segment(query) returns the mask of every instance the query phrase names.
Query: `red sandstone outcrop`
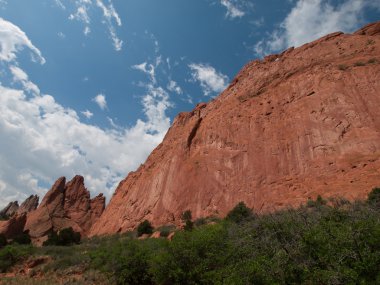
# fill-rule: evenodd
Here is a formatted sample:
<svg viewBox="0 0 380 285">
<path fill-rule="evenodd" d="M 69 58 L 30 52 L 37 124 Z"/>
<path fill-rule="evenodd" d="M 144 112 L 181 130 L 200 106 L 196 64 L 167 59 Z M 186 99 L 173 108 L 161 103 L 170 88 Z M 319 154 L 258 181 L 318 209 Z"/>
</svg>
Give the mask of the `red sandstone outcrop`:
<svg viewBox="0 0 380 285">
<path fill-rule="evenodd" d="M 10 202 L 5 208 L 0 211 L 0 216 L 5 218 L 7 217 L 11 217 L 16 213 L 19 208 L 18 201 L 13 201 L 15 202 Z"/>
<path fill-rule="evenodd" d="M 245 66 L 225 91 L 210 103 L 198 105 L 192 112 L 178 114 L 163 141 L 136 172 L 131 172 L 119 185 L 106 210 L 91 230 L 91 235 L 109 234 L 133 229 L 141 220 L 148 219 L 155 225 L 178 223 L 182 212 L 190 208 L 194 218 L 212 215 L 224 215 L 240 201 L 244 201 L 258 213 L 301 204 L 319 194 L 324 197 L 341 196 L 350 199 L 364 199 L 372 187 L 380 184 L 380 22 L 367 26 L 354 34 L 334 33 L 295 49 L 291 48 L 280 54 L 254 61 Z"/>
<path fill-rule="evenodd" d="M 22 213 L 24 214 L 16 214 L 12 216 L 9 220 L 5 221 L 0 221 L 0 234 L 3 234 L 7 239 L 11 239 L 23 233 L 23 232 L 27 217 L 26 213 Z"/>
<path fill-rule="evenodd" d="M 39 197 L 36 195 L 32 195 L 26 199 L 20 206 L 17 211 L 18 214 L 27 213 L 28 213 L 35 210 L 38 206 L 39 201 Z"/>
<path fill-rule="evenodd" d="M 65 177 L 59 178 L 45 196 L 37 209 L 28 214 L 25 230 L 28 230 L 30 235 L 35 243 L 39 244 L 46 239 L 48 234 L 53 230 L 58 231 L 64 228 L 72 227 L 75 231 L 80 232 L 82 236 L 86 236 L 93 223 L 100 217 L 105 207 L 105 198 L 100 195 L 91 200 L 89 192 L 84 185 L 84 180 L 82 176 L 75 176 L 67 185 Z"/>
</svg>

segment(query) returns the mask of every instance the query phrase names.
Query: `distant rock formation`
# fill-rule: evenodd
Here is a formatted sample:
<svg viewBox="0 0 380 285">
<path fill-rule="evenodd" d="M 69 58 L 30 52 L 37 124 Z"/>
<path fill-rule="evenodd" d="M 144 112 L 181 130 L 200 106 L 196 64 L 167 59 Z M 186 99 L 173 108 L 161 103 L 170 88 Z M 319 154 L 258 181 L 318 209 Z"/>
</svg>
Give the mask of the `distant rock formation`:
<svg viewBox="0 0 380 285">
<path fill-rule="evenodd" d="M 9 218 L 13 216 L 17 211 L 19 208 L 18 201 L 13 201 L 15 202 L 10 202 L 4 209 L 0 211 L 0 216 L 4 218 Z"/>
<path fill-rule="evenodd" d="M 239 202 L 243 201 L 256 212 L 266 212 L 290 206 L 297 206 L 318 195 L 325 197 L 340 196 L 350 199 L 364 199 L 372 187 L 380 184 L 380 21 L 366 26 L 353 34 L 333 33 L 311 43 L 254 61 L 246 65 L 223 93 L 207 104 L 200 104 L 191 112 L 178 114 L 163 141 L 136 172 L 132 172 L 120 183 L 102 216 L 92 227 L 90 235 L 112 234 L 133 229 L 144 219 L 149 219 L 155 226 L 170 223 L 178 224 L 182 211 L 191 210 L 194 218 L 212 215 L 223 216 Z"/>
<path fill-rule="evenodd" d="M 91 200 L 89 191 L 84 187 L 84 180 L 82 176 L 75 176 L 71 181 L 66 184 L 66 178 L 62 177 L 58 179 L 47 193 L 40 204 L 37 209 L 29 213 L 24 230 L 28 230 L 32 239 L 36 244 L 40 244 L 46 239 L 48 234 L 52 231 L 58 231 L 64 228 L 72 227 L 75 231 L 79 232 L 82 236 L 86 236 L 93 223 L 100 217 L 105 207 L 105 197 L 100 195 Z"/>
<path fill-rule="evenodd" d="M 17 214 L 28 213 L 35 210 L 38 206 L 39 201 L 39 197 L 36 195 L 32 195 L 26 199 L 20 206 L 17 211 Z"/>
</svg>

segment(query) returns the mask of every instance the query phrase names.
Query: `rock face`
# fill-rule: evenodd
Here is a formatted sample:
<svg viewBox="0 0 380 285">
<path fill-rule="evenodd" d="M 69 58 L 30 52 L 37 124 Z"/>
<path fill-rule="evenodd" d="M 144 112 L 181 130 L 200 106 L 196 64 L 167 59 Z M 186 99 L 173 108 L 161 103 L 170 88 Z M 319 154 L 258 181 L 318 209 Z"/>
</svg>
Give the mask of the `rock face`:
<svg viewBox="0 0 380 285">
<path fill-rule="evenodd" d="M 10 239 L 15 237 L 23 233 L 23 232 L 27 217 L 26 213 L 22 213 L 24 214 L 17 214 L 12 216 L 9 220 L 5 221 L 0 221 L 0 234 L 2 234 L 8 239 Z"/>
<path fill-rule="evenodd" d="M 182 212 L 190 208 L 194 218 L 211 215 L 224 215 L 241 200 L 258 212 L 264 212 L 305 203 L 308 198 L 338 196 L 350 199 L 363 199 L 372 188 L 380 183 L 380 22 L 365 27 L 354 34 L 334 33 L 295 49 L 291 48 L 280 54 L 268 56 L 263 61 L 257 60 L 246 65 L 223 93 L 208 104 L 200 104 L 191 112 L 178 114 L 162 143 L 151 154 L 145 163 L 135 172 L 130 173 L 119 185 L 105 212 L 92 228 L 91 235 L 111 234 L 132 229 L 142 220 L 149 219 L 155 226 L 170 223 L 178 224 Z"/>
<path fill-rule="evenodd" d="M 0 216 L 3 217 L 11 217 L 17 212 L 19 208 L 18 201 L 13 201 L 15 202 L 10 202 L 5 208 L 0 211 Z"/>
<path fill-rule="evenodd" d="M 17 214 L 28 213 L 35 210 L 38 206 L 39 201 L 39 197 L 36 195 L 32 195 L 26 199 L 20 206 L 17 211 Z"/>
<path fill-rule="evenodd" d="M 82 176 L 75 176 L 67 185 L 65 177 L 59 178 L 45 196 L 37 209 L 28 214 L 25 230 L 28 230 L 34 242 L 38 244 L 42 242 L 52 230 L 57 231 L 65 228 L 72 227 L 75 231 L 80 232 L 82 236 L 86 236 L 91 226 L 101 215 L 105 207 L 105 198 L 101 195 L 91 200 L 89 192 L 84 185 L 84 180 Z"/>
</svg>

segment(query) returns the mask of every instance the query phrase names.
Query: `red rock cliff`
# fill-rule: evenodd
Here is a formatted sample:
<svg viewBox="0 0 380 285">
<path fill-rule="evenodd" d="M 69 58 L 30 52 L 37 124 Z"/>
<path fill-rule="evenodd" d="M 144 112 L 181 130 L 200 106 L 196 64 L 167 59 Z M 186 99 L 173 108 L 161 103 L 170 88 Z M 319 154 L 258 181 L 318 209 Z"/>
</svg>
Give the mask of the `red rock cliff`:
<svg viewBox="0 0 380 285">
<path fill-rule="evenodd" d="M 298 205 L 320 194 L 324 197 L 341 196 L 349 199 L 364 198 L 369 190 L 380 183 L 380 22 L 367 26 L 354 34 L 335 33 L 295 49 L 290 49 L 278 55 L 267 56 L 263 61 L 256 60 L 245 66 L 231 84 L 219 97 L 207 104 L 200 104 L 192 112 L 178 114 L 164 140 L 151 154 L 145 163 L 135 172 L 130 173 L 119 185 L 106 210 L 92 228 L 91 235 L 108 234 L 125 231 L 134 228 L 142 219 L 149 219 L 156 225 L 178 222 L 181 213 L 190 208 L 194 218 L 216 214 L 223 216 L 239 201 L 244 201 L 257 212 L 270 211 L 280 208 Z"/>
<path fill-rule="evenodd" d="M 84 180 L 82 176 L 75 176 L 70 182 L 66 183 L 65 177 L 59 178 L 45 196 L 37 209 L 28 214 L 24 230 L 28 230 L 30 235 L 35 243 L 39 244 L 44 241 L 51 230 L 58 231 L 64 228 L 72 227 L 75 231 L 80 232 L 82 236 L 86 236 L 94 222 L 100 217 L 105 207 L 105 197 L 100 195 L 91 200 L 89 192 L 84 185 Z"/>
</svg>

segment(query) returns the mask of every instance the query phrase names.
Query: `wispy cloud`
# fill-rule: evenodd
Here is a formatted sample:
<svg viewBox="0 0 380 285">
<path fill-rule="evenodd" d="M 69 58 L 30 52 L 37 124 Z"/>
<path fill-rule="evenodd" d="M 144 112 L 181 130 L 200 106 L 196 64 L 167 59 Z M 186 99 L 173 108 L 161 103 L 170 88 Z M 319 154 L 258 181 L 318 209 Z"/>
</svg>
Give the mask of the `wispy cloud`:
<svg viewBox="0 0 380 285">
<path fill-rule="evenodd" d="M 62 10 L 66 10 L 66 8 L 64 4 L 63 5 L 62 1 L 58 0 L 54 0 L 54 1 L 58 7 L 62 9 Z"/>
<path fill-rule="evenodd" d="M 80 112 L 88 119 L 91 119 L 93 117 L 93 113 L 91 111 L 87 110 L 83 111 Z"/>
<path fill-rule="evenodd" d="M 155 73 L 155 66 L 152 64 L 148 64 L 147 62 L 143 62 L 143 63 L 135 65 L 132 66 L 132 68 L 140 71 L 144 73 L 149 75 L 152 81 L 153 82 L 155 83 L 156 82 Z"/>
<path fill-rule="evenodd" d="M 174 92 L 178 94 L 182 94 L 183 92 L 181 88 L 178 84 L 178 83 L 172 80 L 170 80 L 167 86 L 167 89 L 172 92 Z"/>
<path fill-rule="evenodd" d="M 192 72 L 192 76 L 193 80 L 198 81 L 202 88 L 205 96 L 209 95 L 213 92 L 217 93 L 223 91 L 227 86 L 229 80 L 227 76 L 218 71 L 213 67 L 207 64 L 198 63 L 200 64 L 191 63 L 193 64 L 188 65 Z"/>
<path fill-rule="evenodd" d="M 329 33 L 337 31 L 351 32 L 358 28 L 362 23 L 362 16 L 366 8 L 380 9 L 380 2 L 369 0 L 347 0 L 337 5 L 333 5 L 330 1 L 324 0 L 298 0 L 294 7 L 286 17 L 277 29 L 272 32 L 269 37 L 258 42 L 254 48 L 256 54 L 262 56 L 266 54 L 284 49 L 291 46 L 298 46 L 316 39 Z"/>
<path fill-rule="evenodd" d="M 0 61 L 4 61 L 8 62 L 12 61 L 16 59 L 16 52 L 21 50 L 26 46 L 31 52 L 32 60 L 37 61 L 44 65 L 45 60 L 41 53 L 39 49 L 34 46 L 31 41 L 21 29 L 17 26 L 10 22 L 0 18 Z"/>
<path fill-rule="evenodd" d="M 233 19 L 234 18 L 240 18 L 244 16 L 245 15 L 244 11 L 243 11 L 236 6 L 231 0 L 221 0 L 220 3 L 227 9 L 226 16 Z"/>
<path fill-rule="evenodd" d="M 113 42 L 114 47 L 116 51 L 120 51 L 122 47 L 123 43 L 123 41 L 117 36 L 115 28 L 113 24 L 114 20 L 118 26 L 122 26 L 122 23 L 120 18 L 111 1 L 109 5 L 107 6 L 100 0 L 96 0 L 96 3 L 99 8 L 103 11 L 103 15 L 106 23 L 109 30 L 110 36 Z"/>
<path fill-rule="evenodd" d="M 106 98 L 104 94 L 99 94 L 92 99 L 102 110 L 103 110 L 107 108 L 107 103 Z"/>
<path fill-rule="evenodd" d="M 121 27 L 122 25 L 122 21 L 113 5 L 111 0 L 108 1 L 108 5 L 104 4 L 104 0 L 75 0 L 75 4 L 76 10 L 69 15 L 69 20 L 76 20 L 83 23 L 84 27 L 83 32 L 86 36 L 90 34 L 91 30 L 91 18 L 89 14 L 90 10 L 96 7 L 102 10 L 102 21 L 107 27 L 113 45 L 116 51 L 120 51 L 123 45 L 123 41 L 118 37 L 116 30 L 116 26 Z"/>
</svg>

